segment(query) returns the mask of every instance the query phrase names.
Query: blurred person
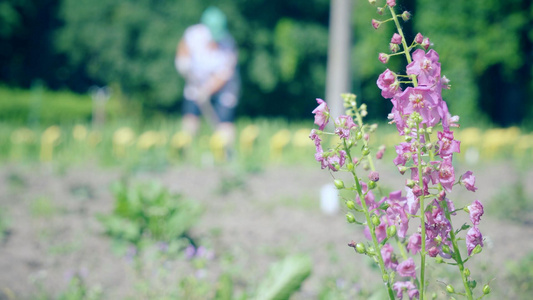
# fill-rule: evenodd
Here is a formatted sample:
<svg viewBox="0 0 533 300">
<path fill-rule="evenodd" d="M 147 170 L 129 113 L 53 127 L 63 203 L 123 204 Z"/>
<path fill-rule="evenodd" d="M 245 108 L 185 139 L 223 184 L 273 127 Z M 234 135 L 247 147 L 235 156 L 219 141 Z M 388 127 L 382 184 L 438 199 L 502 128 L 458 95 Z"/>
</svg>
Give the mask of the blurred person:
<svg viewBox="0 0 533 300">
<path fill-rule="evenodd" d="M 203 12 L 200 23 L 191 26 L 185 30 L 184 34 L 177 47 L 175 62 L 176 69 L 185 79 L 182 126 L 184 131 L 193 136 L 197 133 L 200 125 L 199 115 L 203 115 L 207 122 L 214 125 L 217 134 L 221 136 L 227 148 L 231 147 L 235 138 L 234 118 L 240 87 L 240 80 L 237 65 L 237 49 L 235 41 L 227 29 L 227 20 L 225 14 L 217 8 L 210 6 Z"/>
</svg>

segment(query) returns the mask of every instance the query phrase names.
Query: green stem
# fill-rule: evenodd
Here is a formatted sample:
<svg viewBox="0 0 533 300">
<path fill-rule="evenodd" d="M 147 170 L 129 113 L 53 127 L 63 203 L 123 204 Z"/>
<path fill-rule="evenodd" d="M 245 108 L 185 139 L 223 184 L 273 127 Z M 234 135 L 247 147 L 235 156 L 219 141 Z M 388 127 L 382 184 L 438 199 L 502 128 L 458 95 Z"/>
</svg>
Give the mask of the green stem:
<svg viewBox="0 0 533 300">
<path fill-rule="evenodd" d="M 464 262 L 462 259 L 460 251 L 457 242 L 456 236 L 451 221 L 451 217 L 446 201 L 443 201 L 443 205 L 446 217 L 450 223 L 450 237 L 452 242 L 454 254 L 453 255 L 454 259 L 457 263 L 461 276 L 465 290 L 466 295 L 468 300 L 473 300 L 472 290 L 468 284 L 468 279 L 464 271 Z"/>
<path fill-rule="evenodd" d="M 421 190 L 421 195 L 419 198 L 420 206 L 421 234 L 421 252 L 420 250 L 421 258 L 420 281 L 420 286 L 419 290 L 420 294 L 420 300 L 425 299 L 425 269 L 426 247 L 426 238 L 425 215 L 425 205 L 424 201 L 425 199 L 423 178 L 422 163 L 421 150 L 421 146 L 418 142 L 417 149 L 418 171 L 419 186 Z M 417 138 L 420 142 L 420 135 L 417 131 Z M 417 126 L 418 129 L 418 123 Z"/>
<path fill-rule="evenodd" d="M 367 207 L 363 191 L 357 175 L 354 168 L 351 172 L 355 182 L 356 186 L 356 190 L 358 194 L 361 201 L 361 205 L 363 209 L 365 216 L 366 221 L 371 235 L 375 253 L 378 259 L 378 263 L 382 274 L 382 279 L 386 283 L 388 291 L 389 297 L 391 300 L 395 300 L 395 295 L 393 291 L 391 286 L 390 277 L 385 267 L 383 258 L 381 254 L 380 244 L 378 242 L 376 235 L 374 226 L 371 219 L 368 207 Z M 344 147 L 347 154 L 349 160 L 352 161 L 352 158 L 349 149 L 346 144 L 346 142 L 344 139 Z"/>
<path fill-rule="evenodd" d="M 389 6 L 389 9 L 391 13 L 392 17 L 397 28 L 398 32 L 402 38 L 402 44 L 404 51 L 408 63 L 409 65 L 412 61 L 409 50 L 410 49 L 407 45 L 406 41 L 405 36 L 401 27 L 397 16 L 393 8 Z M 413 81 L 414 88 L 418 86 L 416 75 L 415 76 L 414 74 L 410 76 Z"/>
</svg>

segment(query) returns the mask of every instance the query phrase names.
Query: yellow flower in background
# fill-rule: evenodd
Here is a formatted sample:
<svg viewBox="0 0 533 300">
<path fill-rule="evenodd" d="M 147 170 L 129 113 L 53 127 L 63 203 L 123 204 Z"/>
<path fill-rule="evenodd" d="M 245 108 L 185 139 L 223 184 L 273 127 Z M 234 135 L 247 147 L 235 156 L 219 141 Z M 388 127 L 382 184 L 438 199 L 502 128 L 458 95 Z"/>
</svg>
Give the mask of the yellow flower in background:
<svg viewBox="0 0 533 300">
<path fill-rule="evenodd" d="M 246 126 L 241 132 L 239 140 L 241 153 L 242 152 L 249 155 L 253 152 L 253 147 L 254 143 L 259 135 L 259 128 L 255 125 L 251 124 L 251 125 Z"/>
<path fill-rule="evenodd" d="M 300 148 L 310 147 L 314 147 L 314 143 L 313 142 L 309 137 L 310 133 L 310 129 L 303 128 L 298 130 L 294 133 L 293 140 L 293 145 Z"/>
<path fill-rule="evenodd" d="M 15 144 L 28 144 L 34 142 L 36 137 L 35 138 L 35 134 L 31 129 L 24 127 L 17 129 L 13 131 L 10 138 L 12 143 Z"/>
<path fill-rule="evenodd" d="M 88 131 L 86 127 L 78 124 L 74 126 L 72 134 L 73 134 L 73 138 L 78 141 L 82 141 L 85 140 L 88 134 Z"/>
<path fill-rule="evenodd" d="M 127 127 L 121 127 L 115 131 L 112 138 L 113 152 L 116 157 L 124 157 L 126 154 L 126 148 L 134 143 L 135 137 L 135 132 L 131 128 Z"/>
<path fill-rule="evenodd" d="M 512 147 L 520 135 L 520 129 L 516 127 L 509 127 L 511 128 L 503 129 L 500 128 L 487 130 L 483 136 L 482 150 L 484 155 L 488 158 L 492 158 L 506 146 Z"/>
<path fill-rule="evenodd" d="M 291 140 L 291 135 L 290 131 L 286 129 L 282 129 L 272 136 L 270 140 L 270 145 L 271 155 L 273 159 L 279 159 L 281 156 L 284 148 L 288 145 Z"/>
<path fill-rule="evenodd" d="M 53 159 L 53 154 L 54 146 L 58 144 L 61 136 L 61 131 L 59 127 L 55 125 L 48 127 L 42 134 L 41 137 L 41 146 L 40 157 L 41 161 L 49 161 Z"/>
<path fill-rule="evenodd" d="M 192 142 L 192 137 L 188 132 L 184 131 L 180 131 L 175 133 L 172 137 L 170 141 L 170 146 L 175 149 L 182 149 L 188 147 Z"/>
<path fill-rule="evenodd" d="M 212 153 L 215 159 L 215 161 L 225 161 L 227 158 L 226 154 L 227 147 L 230 141 L 229 136 L 222 131 L 216 131 L 211 137 L 209 141 L 209 146 Z"/>
<path fill-rule="evenodd" d="M 91 147 L 95 147 L 102 141 L 102 137 L 100 132 L 98 131 L 91 131 L 89 134 L 87 139 L 89 144 Z"/>
<path fill-rule="evenodd" d="M 156 146 L 164 146 L 167 142 L 166 134 L 159 132 L 150 130 L 145 132 L 139 136 L 137 143 L 137 146 L 139 149 L 146 150 Z"/>
</svg>

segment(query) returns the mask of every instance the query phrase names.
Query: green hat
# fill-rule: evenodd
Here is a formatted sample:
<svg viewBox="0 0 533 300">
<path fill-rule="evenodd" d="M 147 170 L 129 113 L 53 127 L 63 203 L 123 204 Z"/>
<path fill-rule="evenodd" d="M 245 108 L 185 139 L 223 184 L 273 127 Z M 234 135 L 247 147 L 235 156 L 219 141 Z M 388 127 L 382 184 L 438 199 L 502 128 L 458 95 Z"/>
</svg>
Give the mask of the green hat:
<svg viewBox="0 0 533 300">
<path fill-rule="evenodd" d="M 225 14 L 219 9 L 213 6 L 209 6 L 203 13 L 201 17 L 201 23 L 207 26 L 211 33 L 214 40 L 219 42 L 227 33 L 227 19 Z"/>
</svg>

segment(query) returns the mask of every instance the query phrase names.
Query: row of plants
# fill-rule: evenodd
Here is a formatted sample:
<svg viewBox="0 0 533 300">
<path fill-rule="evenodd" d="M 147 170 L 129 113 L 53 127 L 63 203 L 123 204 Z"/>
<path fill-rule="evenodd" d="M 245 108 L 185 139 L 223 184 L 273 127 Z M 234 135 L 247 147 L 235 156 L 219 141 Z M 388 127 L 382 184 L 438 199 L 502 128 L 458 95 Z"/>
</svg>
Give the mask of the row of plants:
<svg viewBox="0 0 533 300">
<path fill-rule="evenodd" d="M 175 119 L 144 125 L 135 124 L 131 121 L 113 122 L 95 131 L 89 123 L 59 126 L 55 125 L 45 128 L 34 128 L 4 124 L 0 132 L 0 160 L 5 162 L 36 161 L 59 161 L 67 164 L 83 162 L 89 159 L 96 159 L 105 165 L 147 166 L 162 167 L 166 165 L 187 162 L 197 165 L 220 163 L 229 160 L 224 145 L 207 127 L 195 138 L 179 130 L 179 120 Z M 290 123 L 284 120 L 254 120 L 242 119 L 237 122 L 237 139 L 233 149 L 233 158 L 250 168 L 260 168 L 271 163 L 308 164 L 304 154 L 313 153 L 313 144 L 309 137 L 310 126 L 305 123 Z M 483 129 L 471 127 L 456 130 L 456 135 L 461 138 L 462 152 L 457 154 L 459 161 L 475 164 L 480 161 L 513 157 L 517 161 L 521 163 L 530 161 L 533 154 L 533 133 L 522 132 L 518 127 Z M 393 158 L 395 145 L 401 139 L 391 131 L 385 124 L 378 126 L 379 134 L 374 142 L 386 146 L 385 156 Z"/>
</svg>

